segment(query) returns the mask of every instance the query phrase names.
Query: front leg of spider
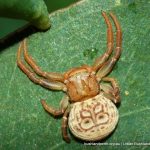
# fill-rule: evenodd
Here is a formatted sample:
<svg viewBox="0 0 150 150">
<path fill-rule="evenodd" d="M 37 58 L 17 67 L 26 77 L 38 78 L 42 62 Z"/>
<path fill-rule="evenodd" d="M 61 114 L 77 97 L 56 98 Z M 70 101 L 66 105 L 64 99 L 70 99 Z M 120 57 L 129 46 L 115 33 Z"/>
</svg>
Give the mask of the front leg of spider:
<svg viewBox="0 0 150 150">
<path fill-rule="evenodd" d="M 113 57 L 109 60 L 104 63 L 99 69 L 97 73 L 97 78 L 101 79 L 111 72 L 114 66 L 119 58 L 121 54 L 121 50 L 122 38 L 122 33 L 120 25 L 117 20 L 115 16 L 111 13 L 110 14 L 110 15 L 112 19 L 113 20 L 116 27 L 116 32 L 117 30 L 116 37 L 116 47 L 114 53 L 115 53 Z"/>
</svg>

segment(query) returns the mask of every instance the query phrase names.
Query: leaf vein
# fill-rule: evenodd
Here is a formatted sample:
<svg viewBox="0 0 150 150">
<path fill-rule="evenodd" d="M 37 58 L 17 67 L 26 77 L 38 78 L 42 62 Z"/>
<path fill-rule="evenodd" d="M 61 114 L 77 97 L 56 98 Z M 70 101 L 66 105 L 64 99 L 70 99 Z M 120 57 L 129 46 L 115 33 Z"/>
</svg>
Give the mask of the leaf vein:
<svg viewBox="0 0 150 150">
<path fill-rule="evenodd" d="M 51 146 L 51 150 L 59 149 L 57 148 L 59 147 L 65 144 L 66 143 L 62 142 L 58 144 L 52 147 Z"/>
<path fill-rule="evenodd" d="M 130 115 L 134 115 L 133 114 L 145 111 L 150 110 L 150 107 L 145 107 L 147 108 L 143 108 L 138 110 L 125 113 L 119 117 L 122 118 Z"/>
<path fill-rule="evenodd" d="M 10 91 L 10 88 L 15 75 L 15 73 L 17 66 L 15 61 L 14 66 L 13 72 L 11 76 L 10 81 L 8 84 L 8 91 L 6 96 L 6 100 L 8 98 L 10 94 L 9 95 Z"/>
</svg>

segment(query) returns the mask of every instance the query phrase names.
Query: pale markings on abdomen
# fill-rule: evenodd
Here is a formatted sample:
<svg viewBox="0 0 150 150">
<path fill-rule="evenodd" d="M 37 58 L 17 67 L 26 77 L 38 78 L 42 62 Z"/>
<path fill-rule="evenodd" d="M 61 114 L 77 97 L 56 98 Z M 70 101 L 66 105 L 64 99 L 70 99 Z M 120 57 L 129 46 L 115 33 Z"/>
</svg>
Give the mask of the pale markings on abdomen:
<svg viewBox="0 0 150 150">
<path fill-rule="evenodd" d="M 70 112 L 69 118 L 69 122 L 68 122 L 70 129 L 73 134 L 79 138 L 86 140 L 92 140 L 101 139 L 111 133 L 114 129 L 117 124 L 118 120 L 118 113 L 117 109 L 113 103 L 109 100 L 110 99 L 105 98 L 101 93 L 93 98 L 86 100 L 82 102 L 78 102 L 74 104 L 73 103 L 73 107 Z M 90 136 L 91 138 L 88 137 Z"/>
</svg>

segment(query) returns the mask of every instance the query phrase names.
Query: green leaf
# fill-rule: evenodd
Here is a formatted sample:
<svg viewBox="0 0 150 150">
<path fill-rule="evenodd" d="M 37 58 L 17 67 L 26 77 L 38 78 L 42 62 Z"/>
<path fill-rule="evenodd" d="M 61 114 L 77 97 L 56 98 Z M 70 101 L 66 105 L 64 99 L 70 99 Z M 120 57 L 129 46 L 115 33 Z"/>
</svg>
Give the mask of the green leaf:
<svg viewBox="0 0 150 150">
<path fill-rule="evenodd" d="M 3 17 L 15 18 L 19 19 L 23 19 L 28 21 L 32 24 L 38 28 L 42 30 L 48 29 L 50 27 L 50 23 L 48 13 L 47 8 L 43 0 L 21 0 L 23 1 L 17 0 L 4 0 L 6 1 L 0 0 L 0 16 Z"/>
<path fill-rule="evenodd" d="M 120 119 L 117 127 L 114 133 L 101 143 L 97 142 L 95 146 L 90 146 L 78 141 L 71 135 L 72 140 L 71 144 L 67 144 L 62 140 L 61 131 L 61 118 L 55 119 L 44 111 L 40 103 L 40 99 L 46 99 L 49 104 L 57 108 L 59 107 L 59 102 L 64 93 L 58 92 L 50 91 L 32 83 L 19 69 L 16 64 L 16 55 L 19 43 L 16 44 L 0 52 L 0 119 L 0 149 L 49 149 L 53 150 L 62 149 L 74 150 L 85 149 L 112 149 L 147 149 L 150 143 L 150 73 L 150 40 L 150 22 L 149 18 L 150 10 L 150 4 L 146 0 L 136 2 L 136 11 L 132 11 L 131 7 L 119 1 L 114 1 L 110 0 L 106 1 L 100 0 L 83 0 L 75 5 L 52 14 L 50 18 L 53 27 L 48 31 L 44 33 L 37 33 L 28 37 L 28 49 L 29 53 L 36 61 L 39 66 L 48 72 L 64 72 L 71 68 L 86 64 L 92 65 L 96 57 L 103 54 L 106 48 L 106 26 L 101 15 L 101 10 L 110 11 L 114 12 L 121 24 L 123 32 L 123 51 L 121 57 L 112 73 L 108 76 L 114 77 L 118 80 L 121 91 L 121 104 L 119 108 Z M 99 51 L 91 57 L 90 55 L 85 55 L 85 50 L 89 50 L 91 49 L 96 49 Z M 118 144 L 118 146 L 112 146 L 112 144 Z"/>
</svg>

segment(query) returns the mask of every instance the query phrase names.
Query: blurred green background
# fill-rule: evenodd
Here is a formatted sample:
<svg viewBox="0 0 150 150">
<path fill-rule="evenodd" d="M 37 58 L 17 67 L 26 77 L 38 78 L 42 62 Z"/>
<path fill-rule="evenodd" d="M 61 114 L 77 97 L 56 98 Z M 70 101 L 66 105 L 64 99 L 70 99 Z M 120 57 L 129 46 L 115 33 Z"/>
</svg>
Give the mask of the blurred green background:
<svg viewBox="0 0 150 150">
<path fill-rule="evenodd" d="M 0 38 L 4 37 L 6 35 L 11 32 L 12 32 L 18 28 L 26 24 L 28 22 L 21 20 L 14 19 L 4 18 L 0 17 Z M 50 13 L 56 10 L 67 6 L 80 0 L 44 0 L 48 8 L 49 13 Z"/>
</svg>

